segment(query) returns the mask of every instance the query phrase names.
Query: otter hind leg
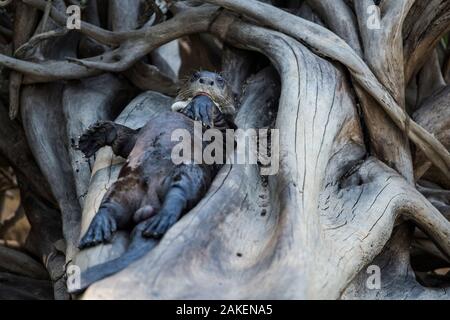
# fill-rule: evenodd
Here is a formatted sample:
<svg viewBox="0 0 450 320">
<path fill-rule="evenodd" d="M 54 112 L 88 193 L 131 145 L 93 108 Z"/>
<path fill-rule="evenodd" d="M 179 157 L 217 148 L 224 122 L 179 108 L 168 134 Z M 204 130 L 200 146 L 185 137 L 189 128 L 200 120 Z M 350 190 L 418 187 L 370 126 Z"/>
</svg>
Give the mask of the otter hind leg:
<svg viewBox="0 0 450 320">
<path fill-rule="evenodd" d="M 79 244 L 80 249 L 97 245 L 102 243 L 111 241 L 116 230 L 127 226 L 131 220 L 133 214 L 140 203 L 140 199 L 144 196 L 145 191 L 140 182 L 134 177 L 122 177 L 113 184 L 105 195 L 98 211 L 94 217 L 86 233 L 82 238 Z M 131 189 L 130 186 L 136 186 Z"/>
<path fill-rule="evenodd" d="M 85 133 L 80 138 L 78 144 L 78 148 L 84 153 L 86 157 L 90 157 L 96 153 L 101 148 L 105 146 L 111 146 L 115 154 L 122 157 L 127 158 L 135 144 L 139 130 L 134 130 L 124 126 L 115 123 L 111 121 L 99 121 L 87 129 Z"/>
<path fill-rule="evenodd" d="M 148 237 L 156 238 L 157 239 L 162 237 L 168 229 L 178 221 L 181 215 L 186 207 L 187 202 L 186 197 L 182 189 L 175 187 L 170 189 L 166 195 L 165 200 L 159 212 L 148 220 L 148 221 L 143 232 L 143 236 Z"/>
<path fill-rule="evenodd" d="M 114 208 L 114 206 L 109 205 L 101 206 L 99 210 L 94 217 L 86 233 L 81 240 L 79 244 L 79 248 L 82 249 L 100 244 L 106 242 L 110 242 L 114 234 L 117 229 L 117 222 L 115 217 L 117 213 L 118 208 Z"/>
<path fill-rule="evenodd" d="M 144 237 L 149 237 L 159 239 L 165 234 L 167 230 L 177 222 L 185 211 L 195 206 L 205 193 L 211 181 L 211 174 L 207 173 L 204 168 L 196 165 L 188 165 L 186 166 L 180 166 L 172 177 L 161 208 L 158 212 L 147 221 L 142 233 Z"/>
</svg>

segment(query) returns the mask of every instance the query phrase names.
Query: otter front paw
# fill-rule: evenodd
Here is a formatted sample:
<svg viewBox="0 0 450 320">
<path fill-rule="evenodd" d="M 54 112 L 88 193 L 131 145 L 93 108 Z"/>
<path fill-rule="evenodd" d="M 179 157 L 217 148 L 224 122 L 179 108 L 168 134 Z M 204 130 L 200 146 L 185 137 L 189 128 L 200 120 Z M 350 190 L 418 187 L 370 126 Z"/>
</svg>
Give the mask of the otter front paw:
<svg viewBox="0 0 450 320">
<path fill-rule="evenodd" d="M 181 112 L 193 120 L 202 122 L 205 126 L 214 127 L 215 118 L 217 117 L 217 113 L 221 113 L 217 107 L 214 103 L 208 96 L 201 95 L 194 98 Z"/>
<path fill-rule="evenodd" d="M 143 237 L 159 239 L 166 233 L 168 229 L 176 223 L 179 217 L 175 215 L 171 214 L 158 213 L 157 215 L 149 219 L 142 233 Z"/>
<path fill-rule="evenodd" d="M 89 127 L 83 135 L 79 139 L 78 145 L 78 149 L 82 151 L 86 157 L 90 157 L 96 153 L 99 149 L 111 143 L 115 139 L 116 135 L 116 131 L 114 123 L 110 121 L 100 121 Z"/>
<path fill-rule="evenodd" d="M 115 219 L 109 214 L 101 209 L 95 216 L 89 227 L 89 229 L 81 240 L 79 244 L 79 249 L 83 249 L 85 248 L 94 246 L 102 243 L 111 241 L 114 233 L 117 229 L 117 225 Z"/>
</svg>

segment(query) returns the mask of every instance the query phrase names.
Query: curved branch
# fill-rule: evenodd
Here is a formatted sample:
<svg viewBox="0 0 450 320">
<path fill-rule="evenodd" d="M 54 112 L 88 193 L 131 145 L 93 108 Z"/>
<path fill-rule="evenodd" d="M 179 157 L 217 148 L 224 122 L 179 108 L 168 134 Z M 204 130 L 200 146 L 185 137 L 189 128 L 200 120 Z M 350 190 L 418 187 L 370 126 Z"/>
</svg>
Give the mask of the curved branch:
<svg viewBox="0 0 450 320">
<path fill-rule="evenodd" d="M 86 67 L 109 72 L 122 72 L 131 67 L 138 60 L 156 48 L 170 41 L 189 34 L 207 32 L 211 24 L 217 16 L 218 8 L 202 7 L 201 8 L 189 10 L 181 13 L 164 23 L 160 24 L 148 29 L 151 31 L 151 35 L 147 35 L 137 39 L 125 42 L 118 48 L 99 57 L 84 60 L 78 59 L 71 59 L 70 61 Z"/>
<path fill-rule="evenodd" d="M 17 48 L 15 48 L 15 51 L 14 56 L 23 59 L 30 55 L 30 51 L 32 51 L 40 42 L 54 38 L 59 37 L 66 35 L 69 31 L 69 30 L 65 28 L 62 28 L 53 30 L 38 34 L 34 36 L 25 43 L 21 45 Z"/>
<path fill-rule="evenodd" d="M 405 86 L 403 72 L 403 46 L 401 34 L 401 27 L 413 1 L 409 0 L 401 0 L 384 2 L 383 10 L 384 14 L 381 20 L 379 29 L 369 28 L 368 22 L 370 18 L 368 11 L 369 6 L 375 3 L 370 0 L 365 1 L 356 1 L 354 5 L 358 19 L 361 36 L 364 47 L 364 58 L 370 68 L 404 111 L 405 109 Z M 408 139 L 402 130 L 395 126 L 388 116 L 368 94 L 358 86 L 356 91 L 359 95 L 366 124 L 372 145 L 372 149 L 379 158 L 402 174 L 408 181 L 413 182 L 413 173 L 411 153 Z M 393 143 L 386 143 L 387 139 Z"/>
<path fill-rule="evenodd" d="M 421 68 L 432 52 L 435 49 L 436 45 L 445 34 L 450 31 L 450 2 L 446 0 L 422 1 L 417 0 L 405 22 L 404 33 L 404 46 L 405 68 L 405 79 L 407 83 L 411 80 L 415 73 Z"/>
<path fill-rule="evenodd" d="M 194 9 L 178 14 L 173 18 L 165 22 L 150 28 L 146 29 L 144 33 L 141 32 L 142 38 L 125 42 L 122 46 L 115 50 L 106 53 L 98 57 L 81 60 L 74 60 L 78 63 L 63 61 L 47 61 L 39 63 L 24 61 L 0 54 L 0 65 L 1 65 L 28 75 L 24 80 L 25 84 L 85 78 L 101 74 L 105 71 L 122 72 L 129 68 L 141 58 L 156 48 L 166 43 L 183 36 L 194 33 L 207 32 L 210 25 L 215 19 L 218 8 L 204 7 Z"/>
<path fill-rule="evenodd" d="M 307 2 L 315 12 L 317 12 L 324 21 L 329 27 L 332 30 L 339 36 L 346 41 L 349 45 L 358 55 L 362 56 L 363 52 L 359 38 L 358 28 L 356 18 L 354 14 L 347 4 L 342 0 L 335 0 L 331 1 L 327 0 L 308 0 Z M 341 17 L 338 19 L 335 17 Z"/>
<path fill-rule="evenodd" d="M 110 45 L 118 45 L 125 40 L 136 33 L 136 31 L 118 32 L 113 32 L 99 27 L 89 23 L 82 21 L 80 31 L 84 34 L 102 43 Z M 61 26 L 65 26 L 67 22 L 67 17 L 53 6 L 49 12 L 50 17 L 57 23 Z M 41 0 L 23 0 L 21 1 L 29 5 L 42 11 L 45 11 L 47 6 L 47 1 Z"/>
<path fill-rule="evenodd" d="M 414 120 L 437 138 L 445 147 L 450 148 L 450 86 L 447 86 L 438 91 L 426 99 L 420 107 L 413 115 Z M 450 188 L 450 180 L 442 176 L 439 171 L 432 167 L 432 163 L 427 159 L 425 154 L 418 149 L 415 156 L 415 175 L 417 179 L 420 179 L 423 175 L 425 179 L 443 186 L 443 187 Z"/>
<path fill-rule="evenodd" d="M 402 208 L 400 208 L 403 216 L 415 222 L 419 228 L 429 235 L 431 239 L 433 239 L 436 245 L 445 253 L 447 258 L 450 258 L 450 222 L 422 195 L 418 191 L 410 190 L 415 193 L 415 197 L 410 196 Z"/>
</svg>

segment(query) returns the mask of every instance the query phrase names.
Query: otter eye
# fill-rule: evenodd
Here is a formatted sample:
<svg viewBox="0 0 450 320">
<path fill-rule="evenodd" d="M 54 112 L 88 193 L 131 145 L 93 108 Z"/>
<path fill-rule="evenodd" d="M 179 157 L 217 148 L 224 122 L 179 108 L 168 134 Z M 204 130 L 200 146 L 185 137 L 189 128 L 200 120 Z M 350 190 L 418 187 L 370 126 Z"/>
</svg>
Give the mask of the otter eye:
<svg viewBox="0 0 450 320">
<path fill-rule="evenodd" d="M 192 76 L 190 80 L 192 82 L 193 82 L 199 79 L 200 77 L 200 72 L 195 72 Z"/>
<path fill-rule="evenodd" d="M 221 77 L 217 77 L 217 78 L 216 80 L 219 85 L 222 86 L 225 84 L 225 80 Z"/>
</svg>

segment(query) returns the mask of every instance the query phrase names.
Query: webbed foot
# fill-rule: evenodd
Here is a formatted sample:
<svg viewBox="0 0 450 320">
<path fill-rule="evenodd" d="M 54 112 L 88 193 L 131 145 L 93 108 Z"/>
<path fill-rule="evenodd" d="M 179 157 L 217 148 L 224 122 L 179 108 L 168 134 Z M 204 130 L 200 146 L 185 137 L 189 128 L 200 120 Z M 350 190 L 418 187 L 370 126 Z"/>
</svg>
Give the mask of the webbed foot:
<svg viewBox="0 0 450 320">
<path fill-rule="evenodd" d="M 114 234 L 117 229 L 117 225 L 116 221 L 106 209 L 100 208 L 99 212 L 96 214 L 89 227 L 88 230 L 81 240 L 79 244 L 79 249 L 83 249 L 89 247 L 95 246 L 101 243 L 112 241 L 111 240 Z"/>
<path fill-rule="evenodd" d="M 173 214 L 169 214 L 161 212 L 149 219 L 144 229 L 143 233 L 142 233 L 144 237 L 151 238 L 160 239 L 168 230 L 172 226 L 176 223 L 180 216 Z"/>
</svg>

